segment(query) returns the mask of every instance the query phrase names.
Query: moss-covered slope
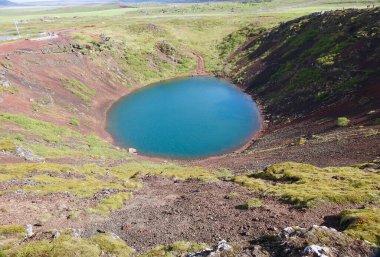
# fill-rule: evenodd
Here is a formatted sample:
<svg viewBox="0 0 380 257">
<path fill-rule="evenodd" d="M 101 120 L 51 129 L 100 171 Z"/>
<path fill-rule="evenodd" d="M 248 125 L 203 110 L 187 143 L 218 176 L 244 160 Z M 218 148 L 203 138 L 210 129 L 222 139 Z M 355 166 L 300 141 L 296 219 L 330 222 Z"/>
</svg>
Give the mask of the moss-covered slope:
<svg viewBox="0 0 380 257">
<path fill-rule="evenodd" d="M 265 103 L 267 112 L 273 117 L 280 115 L 293 118 L 316 110 L 322 107 L 329 107 L 324 110 L 333 110 L 334 114 L 353 113 L 371 110 L 379 106 L 380 92 L 378 83 L 380 74 L 380 32 L 379 28 L 380 8 L 372 8 L 364 10 L 355 9 L 316 13 L 299 18 L 282 24 L 270 31 L 261 31 L 256 28 L 251 28 L 250 32 L 245 34 L 250 38 L 236 51 L 230 57 L 230 62 L 227 66 L 226 72 L 235 82 L 244 86 L 247 92 L 252 94 Z M 234 37 L 227 37 L 222 45 L 227 45 Z"/>
</svg>

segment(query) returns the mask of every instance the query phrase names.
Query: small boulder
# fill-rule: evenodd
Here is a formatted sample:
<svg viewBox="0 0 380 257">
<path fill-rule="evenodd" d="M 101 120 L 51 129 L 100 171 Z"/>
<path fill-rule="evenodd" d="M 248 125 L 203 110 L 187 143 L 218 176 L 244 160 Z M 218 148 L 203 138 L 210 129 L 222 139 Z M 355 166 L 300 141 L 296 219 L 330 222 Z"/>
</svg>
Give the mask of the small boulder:
<svg viewBox="0 0 380 257">
<path fill-rule="evenodd" d="M 133 148 L 129 148 L 128 151 L 128 152 L 132 154 L 136 154 L 137 153 L 137 149 Z"/>
</svg>

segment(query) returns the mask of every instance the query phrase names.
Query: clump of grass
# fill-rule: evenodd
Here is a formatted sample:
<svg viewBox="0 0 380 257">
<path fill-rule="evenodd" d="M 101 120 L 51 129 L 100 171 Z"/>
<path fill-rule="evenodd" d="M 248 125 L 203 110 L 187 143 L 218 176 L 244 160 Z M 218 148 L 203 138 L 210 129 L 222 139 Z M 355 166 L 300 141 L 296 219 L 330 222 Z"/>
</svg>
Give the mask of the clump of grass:
<svg viewBox="0 0 380 257">
<path fill-rule="evenodd" d="M 239 196 L 239 193 L 234 191 L 233 191 L 229 192 L 229 193 L 225 195 L 225 199 L 230 199 L 235 198 Z"/>
<path fill-rule="evenodd" d="M 10 140 L 3 140 L 5 141 L 0 141 L 0 151 L 13 152 L 16 150 L 16 145 Z"/>
<path fill-rule="evenodd" d="M 26 231 L 25 228 L 20 225 L 4 225 L 0 226 L 0 239 L 4 238 L 13 237 L 22 237 L 24 236 Z"/>
<path fill-rule="evenodd" d="M 79 97 L 84 101 L 88 103 L 89 102 L 91 101 L 92 97 L 96 96 L 96 91 L 88 87 L 81 82 L 73 79 L 69 79 L 65 81 L 64 88 L 68 90 L 75 95 Z"/>
<path fill-rule="evenodd" d="M 355 167 L 331 167 L 321 168 L 306 164 L 289 162 L 273 165 L 263 171 L 245 176 L 237 176 L 233 180 L 252 190 L 265 192 L 280 196 L 284 201 L 289 202 L 299 207 L 311 207 L 319 203 L 325 202 L 344 203 L 353 203 L 380 202 L 380 193 L 378 189 L 380 186 L 380 174 L 375 172 L 367 172 Z"/>
<path fill-rule="evenodd" d="M 342 212 L 338 215 L 340 219 L 340 224 L 345 228 L 344 232 L 356 238 L 369 241 L 376 244 L 380 247 L 380 208 L 367 208 L 369 209 L 347 210 Z"/>
<path fill-rule="evenodd" d="M 133 248 L 129 247 L 124 241 L 118 238 L 114 238 L 110 235 L 106 234 L 100 234 L 90 239 L 91 242 L 95 243 L 99 246 L 102 251 L 108 254 L 120 257 L 126 257 L 133 256 L 134 252 L 135 252 Z"/>
<path fill-rule="evenodd" d="M 302 137 L 298 140 L 298 144 L 300 145 L 304 145 L 307 141 L 307 139 L 303 137 Z"/>
<path fill-rule="evenodd" d="M 15 94 L 19 92 L 19 89 L 16 87 L 12 85 L 8 87 L 4 87 L 0 85 L 0 92 L 2 92 L 10 94 Z"/>
<path fill-rule="evenodd" d="M 350 124 L 350 120 L 346 117 L 339 117 L 337 120 L 337 126 L 341 127 L 345 127 L 349 125 Z"/>
<path fill-rule="evenodd" d="M 134 250 L 125 244 L 125 242 L 117 238 L 113 238 L 111 235 L 105 234 L 104 235 L 100 235 L 90 238 L 77 238 L 67 235 L 63 235 L 58 238 L 51 241 L 46 240 L 36 241 L 20 245 L 7 250 L 3 251 L 4 256 L 15 257 L 24 256 L 33 257 L 50 256 L 75 257 L 79 256 L 84 257 L 94 257 L 106 255 L 116 255 L 122 257 L 126 257 L 133 256 Z"/>
<path fill-rule="evenodd" d="M 162 246 L 158 246 L 146 253 L 139 255 L 139 257 L 155 257 L 180 256 L 184 254 L 188 254 L 198 252 L 207 248 L 209 248 L 209 246 L 205 244 L 196 243 L 192 242 L 186 242 L 180 241 L 182 242 L 178 242 L 168 245 Z"/>
<path fill-rule="evenodd" d="M 80 123 L 79 119 L 75 118 L 71 118 L 69 124 L 75 126 L 79 126 L 80 124 Z"/>
<path fill-rule="evenodd" d="M 250 199 L 243 205 L 244 209 L 252 209 L 257 208 L 262 206 L 262 201 L 261 203 L 260 199 L 256 198 L 251 198 L 253 199 Z"/>
<path fill-rule="evenodd" d="M 124 206 L 125 202 L 125 201 L 129 200 L 132 196 L 132 193 L 127 192 L 124 192 L 120 193 L 114 194 L 106 198 L 102 199 L 100 203 L 97 207 L 90 209 L 89 210 L 90 213 L 93 213 L 105 216 L 108 216 L 111 212 L 116 210 L 119 209 Z"/>
<path fill-rule="evenodd" d="M 371 122 L 370 120 L 370 125 L 380 125 L 380 118 L 377 118 L 373 119 Z"/>
</svg>

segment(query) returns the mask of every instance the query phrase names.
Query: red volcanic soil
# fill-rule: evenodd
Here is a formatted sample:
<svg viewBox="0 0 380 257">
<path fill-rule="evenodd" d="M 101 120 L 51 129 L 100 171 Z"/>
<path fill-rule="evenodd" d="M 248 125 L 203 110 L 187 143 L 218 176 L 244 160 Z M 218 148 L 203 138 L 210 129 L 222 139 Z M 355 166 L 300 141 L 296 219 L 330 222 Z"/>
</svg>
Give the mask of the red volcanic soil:
<svg viewBox="0 0 380 257">
<path fill-rule="evenodd" d="M 13 86 L 17 87 L 19 92 L 13 95 L 0 93 L 0 97 L 4 100 L 0 106 L 0 112 L 21 113 L 28 116 L 62 125 L 68 125 L 71 118 L 75 117 L 79 119 L 81 125 L 77 128 L 84 133 L 95 133 L 104 138 L 111 139 L 104 128 L 105 124 L 106 113 L 110 105 L 122 96 L 128 93 L 128 89 L 122 86 L 122 82 L 117 79 L 114 73 L 119 71 L 117 64 L 112 59 L 107 57 L 97 58 L 97 62 L 93 61 L 87 56 L 73 50 L 71 46 L 72 41 L 66 32 L 61 32 L 56 39 L 41 41 L 24 40 L 8 43 L 0 44 L 0 62 L 6 69 L 0 65 L 0 70 L 5 70 L 5 76 Z M 88 87 L 96 91 L 96 95 L 88 103 L 64 88 L 67 79 L 78 80 Z"/>
</svg>

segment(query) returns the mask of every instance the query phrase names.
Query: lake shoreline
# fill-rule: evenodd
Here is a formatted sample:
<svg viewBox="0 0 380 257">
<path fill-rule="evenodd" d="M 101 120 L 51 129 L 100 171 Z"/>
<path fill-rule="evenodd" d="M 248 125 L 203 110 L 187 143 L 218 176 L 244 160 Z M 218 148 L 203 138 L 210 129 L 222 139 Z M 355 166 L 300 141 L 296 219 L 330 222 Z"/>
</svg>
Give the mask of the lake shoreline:
<svg viewBox="0 0 380 257">
<path fill-rule="evenodd" d="M 136 92 L 161 83 L 182 79 L 196 77 L 211 77 L 226 81 L 232 86 L 240 91 L 250 97 L 255 104 L 257 108 L 258 113 L 259 127 L 257 131 L 253 132 L 251 136 L 249 136 L 245 143 L 240 146 L 236 148 L 231 149 L 230 151 L 219 154 L 207 156 L 199 158 L 179 158 L 167 157 L 152 155 L 144 155 L 139 153 L 139 149 L 137 149 L 137 153 L 133 155 L 139 159 L 151 161 L 155 161 L 164 162 L 168 161 L 187 162 L 195 161 L 199 160 L 204 161 L 222 158 L 229 155 L 243 152 L 253 144 L 256 139 L 263 135 L 267 128 L 267 124 L 265 122 L 265 117 L 263 116 L 264 106 L 258 101 L 254 99 L 252 95 L 246 93 L 242 87 L 233 83 L 231 79 L 227 77 L 222 76 L 218 76 L 214 74 L 206 73 L 198 73 L 198 70 L 196 74 L 186 74 L 175 76 L 171 78 L 160 80 L 144 86 L 137 87 L 131 90 L 115 101 L 111 102 L 105 112 L 105 117 L 103 120 L 103 130 L 110 136 L 112 144 L 118 147 L 128 150 L 128 148 L 121 145 L 117 143 L 115 138 L 109 133 L 108 128 L 108 117 L 109 113 L 112 109 L 117 104 L 124 98 Z"/>
</svg>

